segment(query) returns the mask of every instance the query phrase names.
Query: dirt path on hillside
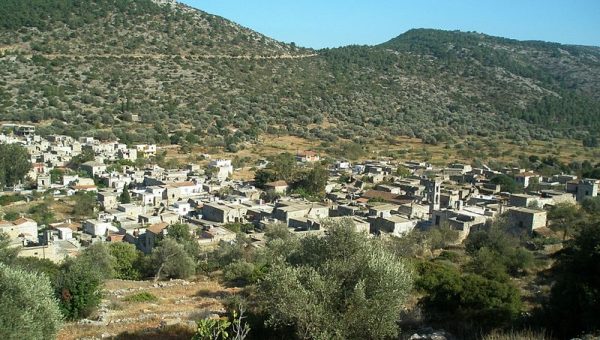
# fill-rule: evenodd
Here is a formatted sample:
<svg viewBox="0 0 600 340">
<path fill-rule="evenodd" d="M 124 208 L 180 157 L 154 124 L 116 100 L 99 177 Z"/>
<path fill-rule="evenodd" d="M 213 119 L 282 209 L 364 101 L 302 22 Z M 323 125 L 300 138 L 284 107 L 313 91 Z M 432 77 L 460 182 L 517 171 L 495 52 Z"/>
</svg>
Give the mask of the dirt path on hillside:
<svg viewBox="0 0 600 340">
<path fill-rule="evenodd" d="M 294 54 L 266 55 L 234 55 L 220 54 L 200 55 L 178 54 L 143 54 L 139 53 L 105 54 L 69 54 L 51 53 L 49 54 L 39 53 L 33 54 L 29 53 L 24 55 L 25 57 L 30 59 L 34 55 L 38 55 L 48 59 L 67 58 L 73 59 L 78 58 L 95 58 L 99 59 L 104 58 L 121 58 L 144 59 L 150 59 L 157 60 L 170 59 L 178 57 L 189 60 L 225 59 L 230 60 L 268 60 L 291 59 L 304 59 L 318 56 L 318 53 L 293 55 Z M 5 52 L 14 51 L 9 47 L 4 47 L 0 46 L 0 52 Z"/>
</svg>

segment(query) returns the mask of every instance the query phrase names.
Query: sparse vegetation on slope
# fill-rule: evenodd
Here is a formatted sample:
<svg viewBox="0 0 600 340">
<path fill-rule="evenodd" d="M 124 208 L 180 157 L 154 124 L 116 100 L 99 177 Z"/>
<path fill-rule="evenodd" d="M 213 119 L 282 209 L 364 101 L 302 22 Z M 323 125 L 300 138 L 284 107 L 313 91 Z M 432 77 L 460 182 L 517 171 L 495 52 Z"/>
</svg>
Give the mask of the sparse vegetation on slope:
<svg viewBox="0 0 600 340">
<path fill-rule="evenodd" d="M 264 134 L 293 135 L 333 142 L 345 137 L 360 143 L 401 135 L 420 138 L 431 144 L 450 142 L 457 136 L 474 135 L 510 138 L 514 140 L 549 139 L 559 136 L 589 140 L 597 137 L 600 49 L 538 42 L 522 42 L 472 33 L 425 30 L 412 30 L 384 44 L 376 46 L 352 46 L 315 52 L 278 42 L 218 17 L 182 5 L 160 4 L 149 1 L 93 1 L 80 6 L 78 2 L 64 1 L 46 17 L 31 9 L 38 1 L 29 0 L 20 2 L 13 1 L 4 10 L 20 14 L 1 21 L 0 43 L 4 56 L 0 58 L 0 111 L 4 120 L 33 122 L 41 125 L 40 133 L 91 134 L 101 139 L 119 138 L 128 143 L 140 142 L 175 143 L 188 147 L 202 140 L 204 145 L 236 150 Z"/>
</svg>

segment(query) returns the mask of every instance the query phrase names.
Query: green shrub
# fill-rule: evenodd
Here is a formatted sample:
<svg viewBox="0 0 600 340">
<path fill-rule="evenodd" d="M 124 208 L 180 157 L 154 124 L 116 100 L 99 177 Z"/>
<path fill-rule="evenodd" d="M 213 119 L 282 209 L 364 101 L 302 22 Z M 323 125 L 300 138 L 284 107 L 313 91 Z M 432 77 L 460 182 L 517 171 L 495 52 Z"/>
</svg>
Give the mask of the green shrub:
<svg viewBox="0 0 600 340">
<path fill-rule="evenodd" d="M 154 295 L 148 292 L 141 292 L 139 293 L 133 294 L 123 298 L 124 301 L 137 303 L 148 302 L 154 302 L 158 301 L 158 298 Z"/>
<path fill-rule="evenodd" d="M 255 283 L 264 276 L 265 272 L 265 268 L 259 264 L 250 263 L 242 260 L 234 262 L 228 265 L 223 269 L 224 273 L 224 278 L 228 281 L 233 282 L 239 285 L 243 285 Z"/>
<path fill-rule="evenodd" d="M 101 274 L 96 271 L 94 267 L 90 267 L 86 261 L 78 261 L 79 259 L 66 262 L 61 269 L 61 273 L 59 274 L 55 283 L 55 290 L 60 302 L 60 308 L 63 314 L 67 319 L 74 320 L 86 317 L 97 307 L 101 300 L 101 289 L 102 279 Z"/>
<path fill-rule="evenodd" d="M 477 324 L 478 329 L 489 329 L 507 325 L 517 317 L 521 307 L 521 303 L 518 289 L 509 282 L 493 280 L 477 274 L 462 274 L 455 268 L 438 263 L 424 262 L 419 264 L 418 269 L 420 275 L 415 286 L 422 292 L 426 294 L 422 301 L 427 316 L 431 321 L 446 320 L 454 321 L 456 327 L 465 327 L 469 322 Z"/>
</svg>

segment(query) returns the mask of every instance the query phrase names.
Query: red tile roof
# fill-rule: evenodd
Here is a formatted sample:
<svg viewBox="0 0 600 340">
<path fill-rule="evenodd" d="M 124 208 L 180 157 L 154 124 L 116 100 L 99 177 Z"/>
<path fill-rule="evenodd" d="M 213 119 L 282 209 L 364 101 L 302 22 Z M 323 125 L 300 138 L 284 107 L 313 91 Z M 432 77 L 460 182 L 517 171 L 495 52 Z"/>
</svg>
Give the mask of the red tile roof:
<svg viewBox="0 0 600 340">
<path fill-rule="evenodd" d="M 72 188 L 76 190 L 81 190 L 94 189 L 97 187 L 94 185 L 76 185 L 72 187 Z"/>
<path fill-rule="evenodd" d="M 122 242 L 124 238 L 125 235 L 117 234 L 115 234 L 111 233 L 108 237 L 109 241 L 112 242 Z"/>
<path fill-rule="evenodd" d="M 158 234 L 162 233 L 163 230 L 168 227 L 169 224 L 165 222 L 162 222 L 154 224 L 147 228 L 147 231 L 149 231 L 153 233 L 158 235 Z"/>
<path fill-rule="evenodd" d="M 18 225 L 26 223 L 30 221 L 31 220 L 26 219 L 21 217 L 14 221 L 13 222 L 14 225 Z"/>
<path fill-rule="evenodd" d="M 288 186 L 287 182 L 282 180 L 280 180 L 278 181 L 270 182 L 265 184 L 265 186 L 272 187 L 277 187 Z"/>
<path fill-rule="evenodd" d="M 174 187 L 184 187 L 195 186 L 195 183 L 190 181 L 186 181 L 184 182 L 173 183 L 169 185 L 171 186 Z"/>
</svg>

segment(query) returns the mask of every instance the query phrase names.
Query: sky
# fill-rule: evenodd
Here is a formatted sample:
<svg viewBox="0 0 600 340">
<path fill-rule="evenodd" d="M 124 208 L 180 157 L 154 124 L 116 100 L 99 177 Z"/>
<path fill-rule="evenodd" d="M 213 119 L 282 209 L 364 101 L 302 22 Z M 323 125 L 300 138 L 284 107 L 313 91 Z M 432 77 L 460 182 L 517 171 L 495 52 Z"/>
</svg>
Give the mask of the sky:
<svg viewBox="0 0 600 340">
<path fill-rule="evenodd" d="M 298 46 L 314 48 L 336 47 L 353 44 L 370 45 L 382 43 L 412 28 L 433 28 L 449 30 L 474 31 L 492 35 L 522 40 L 540 40 L 571 44 L 600 46 L 600 0 L 387 0 L 178 0 L 191 6 L 226 18 L 277 40 L 289 43 L 294 41 Z"/>
</svg>

